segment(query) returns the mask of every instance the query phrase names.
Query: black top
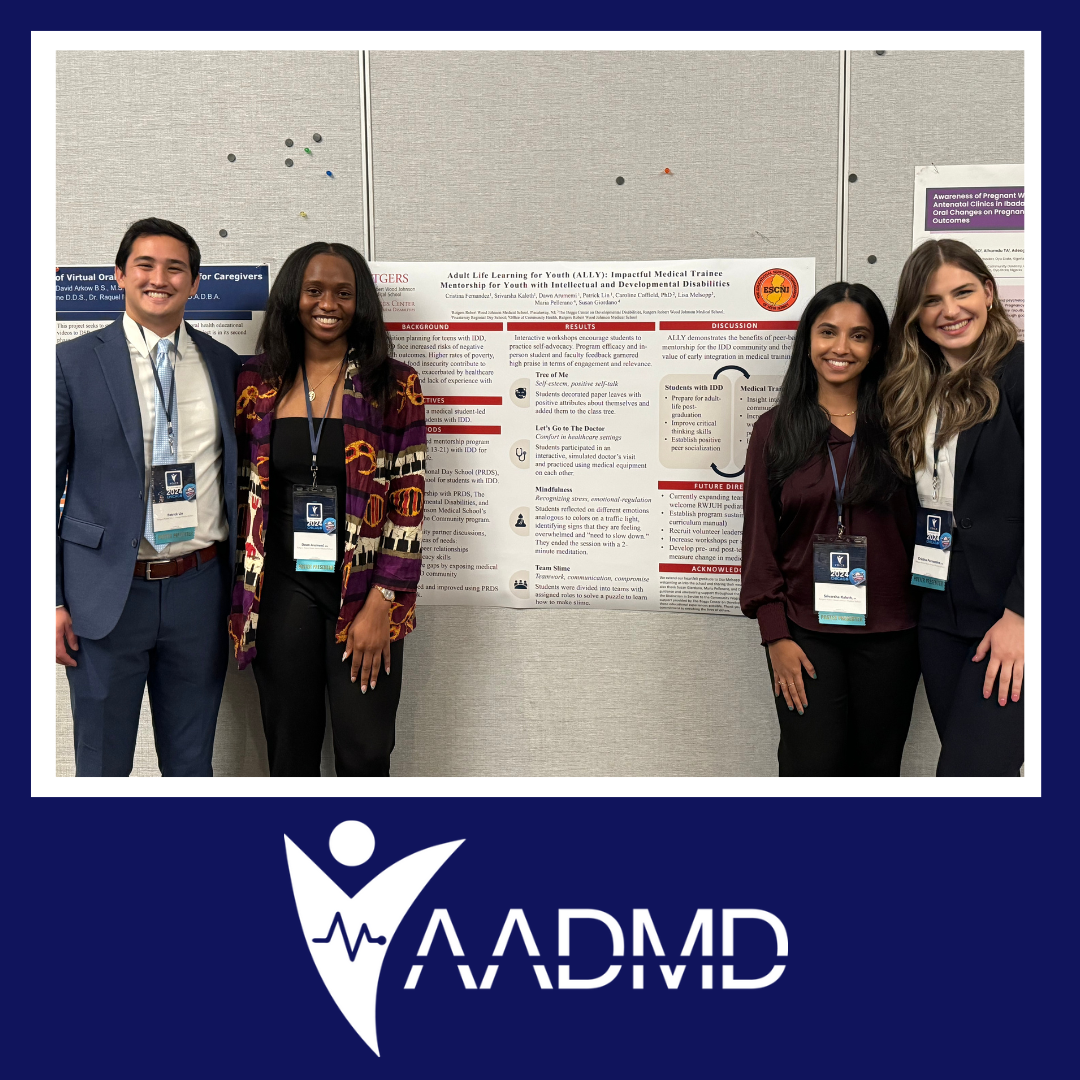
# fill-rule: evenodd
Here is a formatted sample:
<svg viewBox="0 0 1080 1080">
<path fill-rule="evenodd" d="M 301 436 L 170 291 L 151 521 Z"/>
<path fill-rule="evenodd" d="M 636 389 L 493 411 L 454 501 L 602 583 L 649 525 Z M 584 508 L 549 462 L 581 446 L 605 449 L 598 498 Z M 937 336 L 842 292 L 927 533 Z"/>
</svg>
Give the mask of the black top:
<svg viewBox="0 0 1080 1080">
<path fill-rule="evenodd" d="M 914 511 L 902 486 L 885 506 L 844 506 L 844 523 L 848 534 L 867 536 L 868 605 L 865 626 L 820 624 L 814 607 L 813 552 L 814 534 L 836 535 L 836 506 L 832 471 L 827 453 L 815 454 L 783 482 L 777 507 L 774 503 L 768 479 L 765 450 L 776 416 L 774 408 L 763 414 L 754 425 L 748 447 L 744 478 L 741 608 L 745 615 L 757 619 L 763 644 L 790 636 L 788 620 L 807 630 L 842 634 L 888 632 L 912 628 L 918 620 L 918 596 L 910 583 L 914 536 Z M 832 424 L 827 435 L 839 476 L 845 475 L 852 438 Z"/>
<path fill-rule="evenodd" d="M 328 619 L 337 620 L 341 598 L 341 566 L 344 550 L 344 502 L 346 486 L 345 454 L 343 420 L 329 418 L 325 420 L 318 451 L 318 486 L 334 486 L 337 494 L 337 549 L 336 568 L 333 573 L 296 571 L 293 553 L 293 485 L 310 486 L 312 481 L 310 440 L 307 418 L 275 418 L 271 425 L 269 478 L 270 482 L 269 517 L 265 542 L 266 572 L 289 578 L 293 585 L 303 591 L 316 603 Z"/>
<path fill-rule="evenodd" d="M 993 375 L 1000 391 L 999 407 L 992 418 L 960 433 L 957 443 L 953 509 L 954 527 L 948 581 L 945 591 L 924 590 L 920 624 L 964 637 L 981 638 L 1007 608 L 1022 616 L 1024 611 L 1023 554 L 1024 538 L 1024 447 L 1023 432 L 1024 380 L 1023 343 L 1018 343 Z"/>
</svg>

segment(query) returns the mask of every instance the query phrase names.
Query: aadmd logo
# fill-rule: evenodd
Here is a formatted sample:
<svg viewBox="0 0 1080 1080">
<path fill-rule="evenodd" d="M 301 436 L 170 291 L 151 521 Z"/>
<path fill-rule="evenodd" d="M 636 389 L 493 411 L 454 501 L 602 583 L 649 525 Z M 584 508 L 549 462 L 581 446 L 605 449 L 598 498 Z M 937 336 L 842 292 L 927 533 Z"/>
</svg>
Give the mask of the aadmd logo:
<svg viewBox="0 0 1080 1080">
<path fill-rule="evenodd" d="M 291 881 L 301 928 L 316 968 L 339 1009 L 362 1040 L 376 1055 L 380 1054 L 376 1028 L 377 995 L 384 957 L 397 929 L 426 885 L 464 842 L 462 838 L 422 849 L 402 858 L 376 875 L 351 898 L 286 835 L 284 839 Z M 510 908 L 500 928 L 491 958 L 502 958 L 513 934 L 520 934 L 541 990 L 592 990 L 611 984 L 625 965 L 612 962 L 602 974 L 589 978 L 570 977 L 571 928 L 575 921 L 590 920 L 603 924 L 611 935 L 612 959 L 626 957 L 626 940 L 623 927 L 609 912 L 589 908 L 558 908 L 558 959 L 555 981 L 541 955 L 524 909 Z M 678 956 L 682 963 L 658 965 L 667 990 L 678 990 L 690 966 L 700 971 L 701 989 L 713 990 L 714 909 L 697 908 Z M 364 864 L 374 852 L 375 837 L 368 825 L 351 819 L 338 824 L 329 835 L 329 851 L 342 866 L 355 867 Z M 766 910 L 723 908 L 720 917 L 722 958 L 733 958 L 736 920 L 758 920 L 769 925 L 775 935 L 777 959 L 788 957 L 788 934 L 780 919 Z M 455 958 L 466 956 L 447 908 L 434 908 L 415 953 L 418 961 L 427 956 L 438 932 L 443 932 Z M 632 910 L 631 957 L 645 959 L 646 941 L 653 957 L 667 956 L 648 908 Z M 776 983 L 787 966 L 778 962 L 760 978 L 735 978 L 733 964 L 720 965 L 722 990 L 758 990 Z M 500 965 L 485 964 L 479 983 L 469 963 L 456 965 L 466 990 L 492 990 Z M 645 989 L 645 963 L 630 964 L 633 989 Z M 424 964 L 413 963 L 404 985 L 405 990 L 417 989 Z M 700 965 L 693 960 L 696 949 Z"/>
</svg>

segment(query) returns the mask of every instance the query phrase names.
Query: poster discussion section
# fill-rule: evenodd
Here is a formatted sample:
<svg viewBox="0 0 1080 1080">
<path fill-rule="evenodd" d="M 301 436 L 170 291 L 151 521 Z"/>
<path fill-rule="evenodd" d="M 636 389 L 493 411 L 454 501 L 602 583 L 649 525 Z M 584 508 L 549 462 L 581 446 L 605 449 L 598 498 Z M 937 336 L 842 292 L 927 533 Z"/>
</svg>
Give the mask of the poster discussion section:
<svg viewBox="0 0 1080 1080">
<path fill-rule="evenodd" d="M 427 409 L 428 461 L 421 603 L 527 607 L 587 607 L 739 614 L 743 468 L 751 426 L 776 401 L 801 312 L 816 289 L 812 258 L 645 262 L 457 263 L 372 263 L 397 358 L 416 369 Z"/>
</svg>

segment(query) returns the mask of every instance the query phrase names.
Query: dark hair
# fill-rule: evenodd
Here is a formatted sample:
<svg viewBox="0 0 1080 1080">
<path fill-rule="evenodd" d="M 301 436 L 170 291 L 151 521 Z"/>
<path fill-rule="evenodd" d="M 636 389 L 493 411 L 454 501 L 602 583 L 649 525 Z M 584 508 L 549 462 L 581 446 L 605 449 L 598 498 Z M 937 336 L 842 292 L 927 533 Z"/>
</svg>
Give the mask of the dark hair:
<svg viewBox="0 0 1080 1080">
<path fill-rule="evenodd" d="M 349 262 L 354 272 L 356 288 L 356 310 L 347 332 L 347 345 L 358 365 L 363 394 L 385 409 L 390 391 L 392 346 L 384 325 L 382 307 L 369 267 L 361 254 L 349 245 L 314 242 L 292 252 L 282 266 L 270 291 L 265 318 L 258 339 L 257 348 L 263 355 L 261 374 L 264 380 L 281 390 L 292 385 L 304 355 L 304 331 L 299 319 L 299 304 L 305 272 L 311 259 L 323 253 L 338 256 Z"/>
<path fill-rule="evenodd" d="M 879 504 L 888 500 L 897 489 L 899 478 L 890 456 L 877 386 L 884 370 L 889 340 L 889 322 L 878 295 L 864 285 L 837 282 L 820 290 L 809 302 L 801 318 L 794 341 L 791 361 L 784 377 L 766 452 L 769 482 L 775 498 L 785 480 L 812 457 L 825 454 L 831 418 L 818 401 L 818 376 L 810 357 L 810 340 L 813 327 L 824 311 L 842 301 L 851 301 L 862 306 L 872 324 L 874 339 L 870 362 L 861 377 L 858 390 L 855 458 L 844 502 L 851 504 Z"/>
<path fill-rule="evenodd" d="M 126 265 L 135 241 L 143 236 L 156 236 L 160 235 L 173 237 L 186 245 L 189 253 L 189 262 L 193 280 L 198 276 L 201 264 L 201 255 L 199 247 L 188 231 L 176 223 L 161 218 L 145 218 L 133 223 L 124 234 L 117 252 L 115 264 L 122 272 L 126 272 Z"/>
</svg>

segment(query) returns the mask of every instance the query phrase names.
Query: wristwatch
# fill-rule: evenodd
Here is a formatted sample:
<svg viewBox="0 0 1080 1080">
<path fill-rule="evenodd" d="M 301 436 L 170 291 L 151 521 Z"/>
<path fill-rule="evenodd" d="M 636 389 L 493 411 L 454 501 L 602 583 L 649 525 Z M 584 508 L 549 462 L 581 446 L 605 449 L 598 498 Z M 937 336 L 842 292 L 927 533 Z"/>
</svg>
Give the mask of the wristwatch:
<svg viewBox="0 0 1080 1080">
<path fill-rule="evenodd" d="M 394 591 L 380 586 L 374 586 L 388 602 L 394 602 L 396 593 Z"/>
</svg>

